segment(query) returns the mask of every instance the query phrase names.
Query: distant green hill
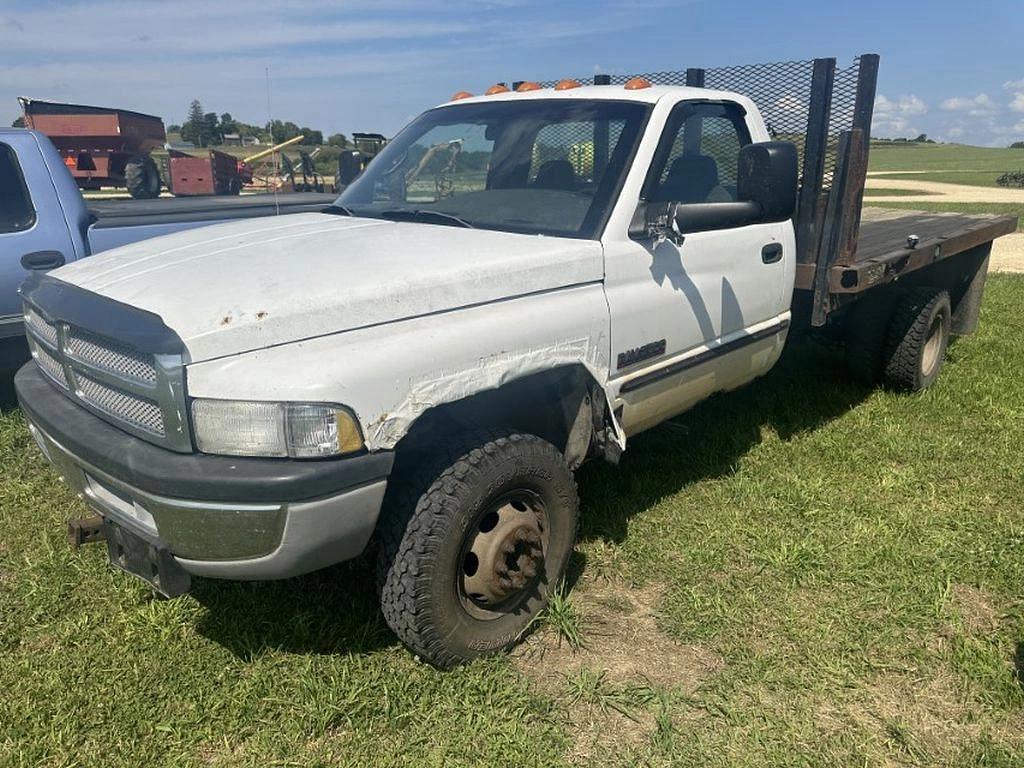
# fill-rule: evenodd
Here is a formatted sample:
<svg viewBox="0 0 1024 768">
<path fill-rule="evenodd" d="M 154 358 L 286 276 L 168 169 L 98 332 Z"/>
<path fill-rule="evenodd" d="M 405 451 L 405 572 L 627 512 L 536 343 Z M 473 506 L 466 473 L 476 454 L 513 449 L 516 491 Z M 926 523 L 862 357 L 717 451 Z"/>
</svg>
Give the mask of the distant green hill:
<svg viewBox="0 0 1024 768">
<path fill-rule="evenodd" d="M 956 144 L 939 144 L 872 142 L 869 167 L 870 172 L 891 171 L 916 171 L 912 177 L 916 179 L 981 186 L 996 186 L 996 179 L 1002 174 L 1009 171 L 1024 170 L 1024 149 L 990 148 Z"/>
</svg>

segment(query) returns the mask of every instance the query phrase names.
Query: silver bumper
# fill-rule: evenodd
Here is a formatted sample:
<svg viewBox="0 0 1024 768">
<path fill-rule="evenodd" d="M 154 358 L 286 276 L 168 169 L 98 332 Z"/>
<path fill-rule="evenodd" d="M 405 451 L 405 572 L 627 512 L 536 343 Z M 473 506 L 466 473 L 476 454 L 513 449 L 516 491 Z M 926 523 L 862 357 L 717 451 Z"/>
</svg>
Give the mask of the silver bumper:
<svg viewBox="0 0 1024 768">
<path fill-rule="evenodd" d="M 365 549 L 376 524 L 387 483 L 384 479 L 312 501 L 266 504 L 210 502 L 156 496 L 131 486 L 99 470 L 74 455 L 31 421 L 28 425 L 39 448 L 70 487 L 103 517 L 141 529 L 165 543 L 176 560 L 187 572 L 199 576 L 243 580 L 279 579 L 304 574 L 357 556 Z"/>
</svg>

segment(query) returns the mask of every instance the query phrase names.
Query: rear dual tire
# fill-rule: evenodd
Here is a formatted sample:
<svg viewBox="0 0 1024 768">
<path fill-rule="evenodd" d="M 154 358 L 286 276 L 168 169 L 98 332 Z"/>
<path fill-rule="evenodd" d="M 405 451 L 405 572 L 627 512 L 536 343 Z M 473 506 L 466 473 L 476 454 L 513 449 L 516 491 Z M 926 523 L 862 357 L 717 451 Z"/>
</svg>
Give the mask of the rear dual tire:
<svg viewBox="0 0 1024 768">
<path fill-rule="evenodd" d="M 917 288 L 909 291 L 897 306 L 889 325 L 884 362 L 883 376 L 887 385 L 899 391 L 918 392 L 930 387 L 938 377 L 943 365 L 950 338 L 952 312 L 950 299 L 947 291 L 928 288 Z"/>
<path fill-rule="evenodd" d="M 943 289 L 919 287 L 909 289 L 893 301 L 881 297 L 874 303 L 868 303 L 853 309 L 847 341 L 847 365 L 853 377 L 869 385 L 880 383 L 896 391 L 915 392 L 931 387 L 940 374 L 950 339 L 952 314 L 949 294 Z"/>
<path fill-rule="evenodd" d="M 444 669 L 511 648 L 526 632 L 564 577 L 576 536 L 579 503 L 574 479 L 560 452 L 548 442 L 529 434 L 476 432 L 449 441 L 435 455 L 404 474 L 400 473 L 389 487 L 378 532 L 378 575 L 382 613 L 387 623 L 405 645 L 425 661 Z"/>
</svg>

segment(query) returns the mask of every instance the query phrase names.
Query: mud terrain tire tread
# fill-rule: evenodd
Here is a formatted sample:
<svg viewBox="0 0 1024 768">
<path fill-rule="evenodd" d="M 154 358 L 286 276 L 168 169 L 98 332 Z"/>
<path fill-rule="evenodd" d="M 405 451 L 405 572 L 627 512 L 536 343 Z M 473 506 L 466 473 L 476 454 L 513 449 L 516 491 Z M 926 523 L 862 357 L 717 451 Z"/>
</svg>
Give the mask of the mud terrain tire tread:
<svg viewBox="0 0 1024 768">
<path fill-rule="evenodd" d="M 579 504 L 575 479 L 557 448 L 537 436 L 507 431 L 474 431 L 449 439 L 427 459 L 411 460 L 406 472 L 397 466 L 385 498 L 384 507 L 377 529 L 377 572 L 381 609 L 386 622 L 405 645 L 422 659 L 441 668 L 450 668 L 483 654 L 500 652 L 514 645 L 533 618 L 526 616 L 515 636 L 494 638 L 493 645 L 480 652 L 470 650 L 465 643 L 439 630 L 439 607 L 429 591 L 433 578 L 448 578 L 448 573 L 435 577 L 439 552 L 449 537 L 458 536 L 458 521 L 483 502 L 479 490 L 488 473 L 512 463 L 519 467 L 549 466 L 553 481 L 567 501 L 569 519 L 568 546 L 558 572 L 548 578 L 548 590 L 561 581 L 576 537 Z"/>
</svg>

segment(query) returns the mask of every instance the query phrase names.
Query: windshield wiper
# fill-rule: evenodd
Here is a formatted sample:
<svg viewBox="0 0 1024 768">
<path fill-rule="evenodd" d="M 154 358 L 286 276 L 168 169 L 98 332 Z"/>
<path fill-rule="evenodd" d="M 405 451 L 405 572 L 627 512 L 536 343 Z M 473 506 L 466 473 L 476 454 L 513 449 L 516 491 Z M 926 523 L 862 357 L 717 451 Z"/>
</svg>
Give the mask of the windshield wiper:
<svg viewBox="0 0 1024 768">
<path fill-rule="evenodd" d="M 353 217 L 355 216 L 351 209 L 336 203 L 325 208 L 322 212 L 335 215 L 343 215 Z"/>
<path fill-rule="evenodd" d="M 435 223 L 458 226 L 466 228 L 475 228 L 472 224 L 456 215 L 428 209 L 392 209 L 382 211 L 378 214 L 383 218 L 399 221 L 431 221 Z"/>
</svg>

